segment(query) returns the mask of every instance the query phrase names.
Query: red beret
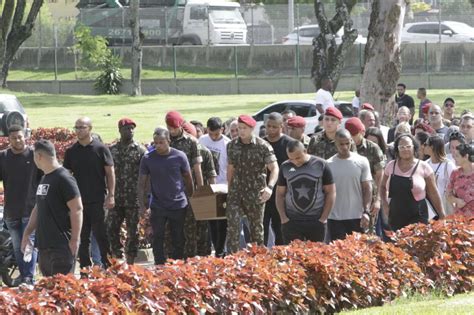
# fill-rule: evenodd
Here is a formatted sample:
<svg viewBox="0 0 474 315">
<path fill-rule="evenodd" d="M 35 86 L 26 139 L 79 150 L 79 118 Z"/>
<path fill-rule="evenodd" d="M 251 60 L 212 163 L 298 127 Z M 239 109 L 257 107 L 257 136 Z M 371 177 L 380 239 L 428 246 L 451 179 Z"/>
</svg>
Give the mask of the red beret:
<svg viewBox="0 0 474 315">
<path fill-rule="evenodd" d="M 185 132 L 195 137 L 197 137 L 197 131 L 194 125 L 189 122 L 184 122 L 184 124 L 182 126 Z"/>
<path fill-rule="evenodd" d="M 373 111 L 375 110 L 373 106 L 369 103 L 363 103 L 362 105 L 362 109 Z"/>
<path fill-rule="evenodd" d="M 256 126 L 256 122 L 251 116 L 247 115 L 240 115 L 238 118 L 238 122 L 241 123 L 243 123 L 252 128 L 254 128 Z"/>
<path fill-rule="evenodd" d="M 123 126 L 134 125 L 132 126 L 136 127 L 136 124 L 132 119 L 128 118 L 123 118 L 118 121 L 118 128 L 125 127 Z"/>
<path fill-rule="evenodd" d="M 324 115 L 328 116 L 332 116 L 340 120 L 342 120 L 343 116 L 341 112 L 336 107 L 332 106 L 328 108 L 327 108 L 324 114 Z"/>
<path fill-rule="evenodd" d="M 167 113 L 165 119 L 167 125 L 174 128 L 177 128 L 182 126 L 184 122 L 184 119 L 180 113 L 176 111 L 171 111 Z"/>
<path fill-rule="evenodd" d="M 351 117 L 353 118 L 349 118 L 345 123 L 345 128 L 349 131 L 352 136 L 359 134 L 360 132 L 365 131 L 365 127 L 361 120 L 360 119 L 356 117 Z"/>
<path fill-rule="evenodd" d="M 427 103 L 422 106 L 422 111 L 424 114 L 428 114 L 429 112 L 430 106 L 431 108 L 432 103 Z"/>
<path fill-rule="evenodd" d="M 290 118 L 287 120 L 287 125 L 291 127 L 298 128 L 304 128 L 306 125 L 306 121 L 303 117 L 299 116 L 295 116 Z"/>
</svg>

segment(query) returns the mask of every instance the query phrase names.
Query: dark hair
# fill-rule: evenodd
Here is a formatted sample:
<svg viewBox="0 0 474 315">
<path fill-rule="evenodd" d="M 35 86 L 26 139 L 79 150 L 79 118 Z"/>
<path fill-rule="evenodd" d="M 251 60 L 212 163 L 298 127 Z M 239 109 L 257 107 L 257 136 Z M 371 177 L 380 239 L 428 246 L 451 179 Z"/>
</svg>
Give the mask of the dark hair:
<svg viewBox="0 0 474 315">
<path fill-rule="evenodd" d="M 301 141 L 292 139 L 292 140 L 289 141 L 286 148 L 287 150 L 287 152 L 292 153 L 296 151 L 297 150 L 304 150 L 305 148 L 302 142 Z"/>
<path fill-rule="evenodd" d="M 471 144 L 461 144 L 457 146 L 456 145 L 456 149 L 462 157 L 466 157 L 464 156 L 468 155 L 468 159 L 470 163 L 474 162 L 474 146 Z"/>
<path fill-rule="evenodd" d="M 341 128 L 337 130 L 336 133 L 335 137 L 341 139 L 352 139 L 351 135 L 347 129 Z"/>
<path fill-rule="evenodd" d="M 294 114 L 292 115 L 296 116 L 296 112 L 290 109 L 285 109 L 281 114 L 281 115 L 290 114 Z"/>
<path fill-rule="evenodd" d="M 453 103 L 454 105 L 455 103 L 455 102 L 453 98 L 449 97 L 448 97 L 444 100 L 443 104 L 444 104 L 449 101 Z"/>
<path fill-rule="evenodd" d="M 283 124 L 283 118 L 282 114 L 281 114 L 277 112 L 273 112 L 266 116 L 265 122 L 268 122 L 266 121 L 270 120 L 274 121 L 280 124 Z"/>
<path fill-rule="evenodd" d="M 24 128 L 21 126 L 16 124 L 14 125 L 13 125 L 8 128 L 8 132 L 9 134 L 13 132 L 15 132 L 22 131 L 24 134 Z"/>
<path fill-rule="evenodd" d="M 420 145 L 413 135 L 406 133 L 400 135 L 395 139 L 393 148 L 394 150 L 394 155 L 397 160 L 399 156 L 399 151 L 398 146 L 401 139 L 406 138 L 410 138 L 412 141 L 414 148 L 413 147 L 414 155 L 417 159 L 418 157 L 418 153 Z"/>
<path fill-rule="evenodd" d="M 157 136 L 158 137 L 162 137 L 169 141 L 170 141 L 170 135 L 168 130 L 164 128 L 158 127 L 154 129 L 153 137 Z"/>
<path fill-rule="evenodd" d="M 448 142 L 450 142 L 454 140 L 460 141 L 461 143 L 465 143 L 465 136 L 460 132 L 458 131 L 454 131 L 449 135 Z"/>
<path fill-rule="evenodd" d="M 56 156 L 56 151 L 54 146 L 53 143 L 48 140 L 44 139 L 38 139 L 34 144 L 34 151 L 36 152 L 40 152 L 44 153 L 49 156 L 54 157 Z"/>
<path fill-rule="evenodd" d="M 222 120 L 218 117 L 212 117 L 207 120 L 207 128 L 211 131 L 215 131 L 222 128 L 223 126 Z"/>
<path fill-rule="evenodd" d="M 368 136 L 372 136 L 377 138 L 378 145 L 384 154 L 386 154 L 387 146 L 386 142 L 380 129 L 376 127 L 371 127 L 366 130 L 365 137 L 366 139 Z"/>
<path fill-rule="evenodd" d="M 418 92 L 421 92 L 425 97 L 427 93 L 426 88 L 422 87 L 420 88 L 418 88 Z"/>
<path fill-rule="evenodd" d="M 424 131 L 421 131 L 414 136 L 417 141 L 418 141 L 420 145 L 425 145 L 426 141 L 430 138 L 431 135 L 428 133 Z"/>
<path fill-rule="evenodd" d="M 398 83 L 397 86 L 400 86 L 404 88 L 405 89 L 406 89 L 406 85 L 403 83 Z"/>
<path fill-rule="evenodd" d="M 204 134 L 204 126 L 201 121 L 195 120 L 191 120 L 189 123 L 193 125 L 193 126 L 197 128 L 195 129 L 200 129 L 202 133 L 203 132 Z"/>
<path fill-rule="evenodd" d="M 438 159 L 442 161 L 446 160 L 446 156 L 444 139 L 437 135 L 432 135 L 434 136 L 431 136 L 426 140 L 425 145 L 432 147 L 433 153 Z"/>
</svg>

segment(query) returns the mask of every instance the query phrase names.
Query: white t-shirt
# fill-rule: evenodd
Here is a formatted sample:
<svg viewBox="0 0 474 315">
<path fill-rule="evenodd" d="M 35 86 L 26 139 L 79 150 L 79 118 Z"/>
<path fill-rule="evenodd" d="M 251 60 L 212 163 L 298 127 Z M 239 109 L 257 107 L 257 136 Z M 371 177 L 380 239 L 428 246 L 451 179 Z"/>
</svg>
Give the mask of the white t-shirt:
<svg viewBox="0 0 474 315">
<path fill-rule="evenodd" d="M 316 93 L 315 100 L 316 104 L 321 104 L 324 112 L 326 109 L 330 107 L 334 107 L 334 100 L 331 93 L 321 88 Z"/>
<path fill-rule="evenodd" d="M 363 202 L 362 182 L 371 181 L 372 179 L 369 162 L 367 158 L 351 151 L 350 157 L 347 159 L 341 159 L 337 157 L 337 154 L 328 159 L 328 165 L 332 173 L 336 188 L 336 193 L 337 197 L 333 208 L 329 215 L 329 219 L 338 220 L 344 220 L 361 219 L 364 209 Z"/>
<path fill-rule="evenodd" d="M 217 160 L 219 165 L 215 167 L 218 169 L 218 174 L 216 180 L 216 184 L 227 184 L 227 145 L 231 140 L 227 137 L 224 134 L 221 139 L 217 141 L 213 141 L 207 134 L 199 137 L 199 142 L 211 151 L 215 161 Z"/>
<path fill-rule="evenodd" d="M 446 199 L 445 198 L 445 194 L 447 186 L 449 182 L 452 171 L 456 169 L 455 165 L 452 161 L 448 160 L 447 160 L 440 164 L 441 163 L 433 163 L 430 158 L 427 162 L 433 170 L 434 172 L 437 183 L 438 192 L 439 192 L 442 200 Z"/>
<path fill-rule="evenodd" d="M 359 108 L 360 106 L 360 101 L 359 97 L 355 96 L 354 97 L 352 101 L 352 107 L 355 108 Z"/>
</svg>

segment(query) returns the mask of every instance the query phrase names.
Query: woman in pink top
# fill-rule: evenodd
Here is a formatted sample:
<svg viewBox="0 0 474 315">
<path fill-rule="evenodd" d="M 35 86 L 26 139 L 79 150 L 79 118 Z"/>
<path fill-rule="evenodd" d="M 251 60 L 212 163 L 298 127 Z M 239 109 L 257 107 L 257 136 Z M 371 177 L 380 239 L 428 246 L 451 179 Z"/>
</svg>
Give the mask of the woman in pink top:
<svg viewBox="0 0 474 315">
<path fill-rule="evenodd" d="M 451 175 L 447 190 L 447 200 L 454 205 L 454 213 L 463 215 L 471 218 L 474 214 L 474 147 L 470 144 L 461 144 L 457 146 L 453 156 L 455 160 L 456 164 L 459 168 L 453 171 Z"/>
<path fill-rule="evenodd" d="M 380 189 L 380 194 L 385 214 L 388 218 L 389 224 L 394 231 L 413 223 L 428 223 L 428 210 L 426 200 L 427 196 L 440 218 L 444 218 L 444 211 L 440 196 L 436 186 L 436 183 L 432 168 L 425 162 L 416 158 L 417 153 L 419 148 L 419 144 L 411 134 L 402 134 L 394 141 L 394 147 L 395 159 L 387 164 Z"/>
</svg>

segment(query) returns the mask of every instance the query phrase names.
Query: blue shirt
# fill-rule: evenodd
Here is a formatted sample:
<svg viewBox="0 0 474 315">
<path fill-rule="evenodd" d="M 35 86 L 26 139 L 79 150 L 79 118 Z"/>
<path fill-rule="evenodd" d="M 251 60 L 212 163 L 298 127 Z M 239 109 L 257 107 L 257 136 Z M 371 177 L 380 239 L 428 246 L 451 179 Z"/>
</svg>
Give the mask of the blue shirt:
<svg viewBox="0 0 474 315">
<path fill-rule="evenodd" d="M 151 208 L 155 208 L 161 210 L 172 210 L 185 208 L 188 204 L 187 198 L 185 192 L 185 186 L 182 174 L 190 171 L 190 167 L 186 155 L 182 152 L 171 147 L 169 155 L 161 155 L 156 151 L 146 153 L 142 159 L 140 165 L 140 175 L 150 175 L 152 197 L 151 204 Z"/>
</svg>

